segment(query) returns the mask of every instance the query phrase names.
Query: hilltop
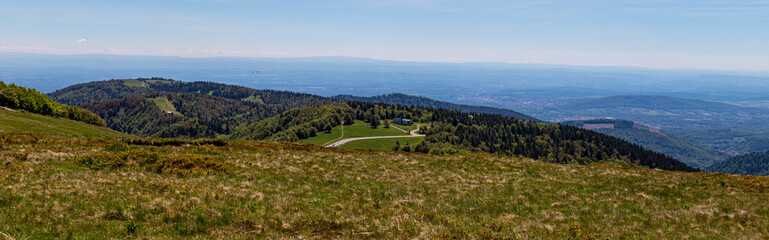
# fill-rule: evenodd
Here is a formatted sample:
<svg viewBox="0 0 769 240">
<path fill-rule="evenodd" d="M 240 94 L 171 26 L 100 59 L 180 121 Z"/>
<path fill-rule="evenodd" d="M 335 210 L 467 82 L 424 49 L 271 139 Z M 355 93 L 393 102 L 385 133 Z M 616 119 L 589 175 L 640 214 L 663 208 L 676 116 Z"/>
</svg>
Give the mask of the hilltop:
<svg viewBox="0 0 769 240">
<path fill-rule="evenodd" d="M 211 82 L 185 82 L 162 78 L 140 78 L 136 79 L 124 79 L 92 82 L 74 85 L 46 94 L 53 100 L 66 104 L 74 105 L 103 100 L 120 98 L 138 95 L 144 95 L 155 92 L 195 93 L 237 100 L 249 101 L 258 103 L 280 105 L 290 108 L 335 102 L 333 100 L 315 95 L 273 90 L 260 90 L 234 85 Z"/>
<path fill-rule="evenodd" d="M 682 138 L 645 126 L 630 121 L 609 119 L 596 119 L 592 120 L 566 121 L 561 123 L 588 129 L 602 133 L 625 140 L 631 143 L 639 145 L 646 149 L 670 156 L 692 167 L 703 169 L 713 164 L 726 160 L 728 155 L 699 145 Z"/>
</svg>

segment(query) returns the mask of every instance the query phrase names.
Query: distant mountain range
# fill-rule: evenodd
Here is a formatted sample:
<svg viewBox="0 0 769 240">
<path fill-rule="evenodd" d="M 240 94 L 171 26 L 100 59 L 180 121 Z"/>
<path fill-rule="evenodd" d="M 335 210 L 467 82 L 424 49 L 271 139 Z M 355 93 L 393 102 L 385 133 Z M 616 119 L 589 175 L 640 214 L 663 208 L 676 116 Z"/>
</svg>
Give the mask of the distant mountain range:
<svg viewBox="0 0 769 240">
<path fill-rule="evenodd" d="M 563 124 L 575 126 L 599 132 L 625 140 L 653 151 L 665 154 L 685 163 L 690 166 L 703 169 L 713 164 L 721 162 L 730 156 L 720 152 L 700 146 L 694 143 L 679 137 L 671 135 L 649 127 L 637 124 L 631 121 L 624 120 L 604 119 L 595 119 L 593 120 L 567 121 L 561 123 Z"/>
<path fill-rule="evenodd" d="M 532 117 L 512 110 L 491 107 L 479 106 L 473 106 L 461 104 L 457 104 L 434 100 L 426 97 L 414 96 L 398 93 L 368 97 L 360 97 L 349 95 L 338 95 L 333 97 L 333 98 L 345 101 L 379 102 L 397 105 L 416 106 L 428 108 L 444 109 L 451 110 L 456 110 L 464 112 L 478 113 L 497 114 L 518 119 L 536 121 L 540 122 L 542 121 Z"/>
<path fill-rule="evenodd" d="M 731 174 L 750 175 L 756 175 L 769 176 L 769 152 L 759 152 L 757 153 L 752 153 L 733 157 L 727 160 L 709 167 L 706 170 L 710 172 L 715 172 Z"/>
<path fill-rule="evenodd" d="M 629 95 L 590 99 L 574 100 L 567 104 L 556 107 L 545 109 L 535 116 L 544 120 L 560 122 L 565 121 L 584 119 L 603 119 L 608 118 L 629 120 L 685 139 L 705 147 L 711 148 L 730 155 L 769 150 L 769 109 L 739 106 L 726 103 L 651 95 L 634 96 Z"/>
<path fill-rule="evenodd" d="M 666 96 L 652 95 L 620 95 L 594 99 L 588 99 L 576 101 L 561 107 L 563 109 L 601 109 L 624 108 L 638 108 L 649 109 L 672 110 L 704 111 L 715 112 L 725 112 L 723 113 L 744 111 L 750 109 L 730 104 L 692 99 L 685 99 Z"/>
</svg>

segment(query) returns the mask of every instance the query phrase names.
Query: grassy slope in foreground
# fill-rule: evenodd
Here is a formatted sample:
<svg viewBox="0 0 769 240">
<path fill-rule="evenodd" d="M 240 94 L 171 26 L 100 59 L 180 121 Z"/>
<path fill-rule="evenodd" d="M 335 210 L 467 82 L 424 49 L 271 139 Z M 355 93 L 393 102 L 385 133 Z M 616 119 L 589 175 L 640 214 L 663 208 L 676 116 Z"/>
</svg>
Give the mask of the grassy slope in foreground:
<svg viewBox="0 0 769 240">
<path fill-rule="evenodd" d="M 11 111 L 6 109 L 0 108 L 0 133 L 17 132 L 43 133 L 73 137 L 85 136 L 90 137 L 128 137 L 129 135 L 111 130 L 107 128 L 92 125 L 72 120 L 61 118 L 57 118 L 18 111 Z"/>
<path fill-rule="evenodd" d="M 564 165 L 493 155 L 446 156 L 318 147 L 300 144 L 245 141 L 230 141 L 223 148 L 210 145 L 156 147 L 128 145 L 111 141 L 48 137 L 36 143 L 22 144 L 3 143 L 0 158 L 5 164 L 0 165 L 0 231 L 16 239 L 99 238 L 158 238 L 236 239 L 249 238 L 364 238 L 387 239 L 420 238 L 450 238 L 577 239 L 589 237 L 643 239 L 719 239 L 769 239 L 769 209 L 764 203 L 769 195 L 769 178 L 717 174 L 672 172 L 603 164 Z M 78 161 L 85 154 L 120 155 L 126 151 L 148 155 L 159 154 L 168 159 L 189 156 L 228 166 L 226 172 L 184 175 L 163 173 L 137 165 L 102 167 L 90 161 Z"/>
</svg>

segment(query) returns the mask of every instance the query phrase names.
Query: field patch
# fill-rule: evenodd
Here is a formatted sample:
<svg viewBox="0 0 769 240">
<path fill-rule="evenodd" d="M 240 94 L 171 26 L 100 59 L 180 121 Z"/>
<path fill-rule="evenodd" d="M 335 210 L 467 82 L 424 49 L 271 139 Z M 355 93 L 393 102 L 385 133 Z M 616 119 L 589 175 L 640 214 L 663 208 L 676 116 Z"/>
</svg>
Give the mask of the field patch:
<svg viewBox="0 0 769 240">
<path fill-rule="evenodd" d="M 150 98 L 147 99 L 155 103 L 161 110 L 162 111 L 166 113 L 176 114 L 177 115 L 182 116 L 182 114 L 176 110 L 176 109 L 173 105 L 168 99 L 167 97 L 163 96 L 160 97 Z"/>
<path fill-rule="evenodd" d="M 408 135 L 408 134 L 394 128 L 386 128 L 382 125 L 375 129 L 371 128 L 365 121 L 355 120 L 354 124 L 350 125 L 340 125 L 333 128 L 332 129 L 331 133 L 322 132 L 318 132 L 317 136 L 301 140 L 298 142 L 305 143 L 309 143 L 321 146 L 327 145 L 339 140 L 350 138 L 374 136 L 387 136 Z"/>
<path fill-rule="evenodd" d="M 127 79 L 123 81 L 123 84 L 130 87 L 147 87 L 147 85 L 145 82 L 135 79 Z"/>
<path fill-rule="evenodd" d="M 411 138 L 395 138 L 375 139 L 371 139 L 352 141 L 345 144 L 339 147 L 351 149 L 362 149 L 385 150 L 393 150 L 395 146 L 399 143 L 401 147 L 408 145 L 411 149 L 420 142 L 424 140 L 424 137 L 415 137 Z"/>
<path fill-rule="evenodd" d="M 25 112 L 0 109 L 0 133 L 5 132 L 17 132 L 40 133 L 50 134 L 71 137 L 79 137 L 83 136 L 90 137 L 127 137 L 128 135 L 114 131 L 104 127 L 100 127 L 64 118 L 58 118 L 36 114 Z"/>
</svg>

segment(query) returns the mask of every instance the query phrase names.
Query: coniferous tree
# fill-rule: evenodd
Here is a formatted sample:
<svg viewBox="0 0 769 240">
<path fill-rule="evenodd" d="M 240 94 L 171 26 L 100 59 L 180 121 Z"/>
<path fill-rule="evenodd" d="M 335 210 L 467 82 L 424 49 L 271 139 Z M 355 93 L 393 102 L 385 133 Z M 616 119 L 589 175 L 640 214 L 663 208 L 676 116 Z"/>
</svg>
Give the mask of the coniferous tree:
<svg viewBox="0 0 769 240">
<path fill-rule="evenodd" d="M 369 123 L 372 128 L 377 128 L 380 124 L 380 120 L 377 114 L 372 114 L 369 121 L 370 121 Z"/>
</svg>

